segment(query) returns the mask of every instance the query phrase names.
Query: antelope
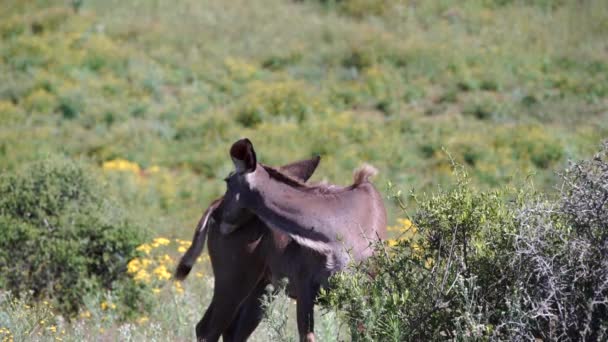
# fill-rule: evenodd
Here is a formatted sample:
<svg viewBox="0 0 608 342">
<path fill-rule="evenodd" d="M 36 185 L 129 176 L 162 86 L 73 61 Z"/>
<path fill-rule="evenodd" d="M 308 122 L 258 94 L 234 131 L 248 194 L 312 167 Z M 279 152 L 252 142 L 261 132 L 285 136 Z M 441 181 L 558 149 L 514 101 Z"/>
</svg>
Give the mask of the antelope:
<svg viewBox="0 0 608 342">
<path fill-rule="evenodd" d="M 360 262 L 371 256 L 374 250 L 372 243 L 386 237 L 386 212 L 381 196 L 369 180 L 377 171 L 367 164 L 355 171 L 352 185 L 344 187 L 332 185 L 307 185 L 279 170 L 258 164 L 254 148 L 250 140 L 245 138 L 234 143 L 229 150 L 235 169 L 226 179 L 227 189 L 223 197 L 217 217 L 220 232 L 228 237 L 248 227 L 244 224 L 256 216 L 269 230 L 268 238 L 263 241 L 268 246 L 266 261 L 273 282 L 284 277 L 288 277 L 287 293 L 297 300 L 297 323 L 300 340 L 310 342 L 315 340 L 314 329 L 314 303 L 321 287 L 327 287 L 330 276 L 346 267 L 349 262 Z"/>
<path fill-rule="evenodd" d="M 217 341 L 221 335 L 224 341 L 245 341 L 260 323 L 262 317 L 261 298 L 271 278 L 266 262 L 270 249 L 275 248 L 268 240 L 272 238 L 267 227 L 256 217 L 243 221 L 239 229 L 228 235 L 221 234 L 218 225 L 221 214 L 222 197 L 213 201 L 199 220 L 190 247 L 182 257 L 175 272 L 174 278 L 181 281 L 186 278 L 203 249 L 208 236 L 208 250 L 214 274 L 214 291 L 212 300 L 203 317 L 195 328 L 198 341 Z M 308 180 L 312 175 L 319 164 L 320 156 L 311 159 L 299 161 L 280 167 L 280 171 L 288 174 L 302 181 Z"/>
</svg>

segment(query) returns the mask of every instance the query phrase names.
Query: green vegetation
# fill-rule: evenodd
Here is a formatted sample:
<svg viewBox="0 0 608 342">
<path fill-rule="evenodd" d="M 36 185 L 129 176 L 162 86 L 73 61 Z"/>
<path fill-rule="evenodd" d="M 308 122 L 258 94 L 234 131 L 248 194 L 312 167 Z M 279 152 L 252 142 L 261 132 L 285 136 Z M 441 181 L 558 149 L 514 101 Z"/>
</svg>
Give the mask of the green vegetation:
<svg viewBox="0 0 608 342">
<path fill-rule="evenodd" d="M 466 219 L 472 237 L 493 223 L 495 232 L 482 238 L 499 239 L 516 207 L 505 204 L 506 187 L 530 181 L 538 192 L 550 191 L 559 181 L 555 171 L 565 168 L 567 161 L 588 157 L 608 134 L 608 65 L 605 46 L 608 33 L 608 5 L 605 1 L 441 0 L 237 0 L 233 1 L 97 0 L 7 0 L 0 3 L 0 166 L 5 192 L 16 184 L 29 185 L 35 168 L 69 176 L 41 173 L 45 187 L 1 198 L 0 236 L 23 230 L 22 242 L 41 230 L 40 243 L 54 246 L 58 253 L 32 254 L 33 259 L 66 263 L 98 280 L 81 284 L 66 275 L 74 284 L 73 300 L 55 301 L 60 292 L 25 283 L 0 300 L 0 328 L 9 328 L 15 339 L 38 335 L 51 338 L 48 319 L 67 332 L 65 339 L 86 340 L 96 337 L 127 340 L 188 339 L 207 302 L 210 285 L 206 270 L 179 289 L 170 286 L 161 267 L 170 268 L 206 205 L 224 191 L 221 180 L 233 167 L 226 153 L 233 140 L 246 136 L 254 142 L 261 161 L 276 165 L 317 154 L 324 158 L 314 179 L 347 185 L 353 169 L 366 161 L 381 170 L 375 184 L 388 196 L 387 183 L 406 194 L 411 189 L 421 200 L 399 194 L 387 200 L 392 223 L 401 215 L 400 203 L 410 212 L 473 210 L 467 203 L 449 203 L 431 210 L 423 205 L 435 196 L 449 201 L 453 184 L 451 159 L 464 166 L 469 176 L 465 192 L 475 204 L 507 214 L 503 223 L 473 215 Z M 109 278 L 88 270 L 88 261 L 75 257 L 85 246 L 84 240 L 57 239 L 47 228 L 46 216 L 77 234 L 103 233 L 88 223 L 107 223 L 113 233 L 106 237 L 124 251 L 119 262 L 109 255 Z M 155 297 L 138 321 L 120 321 L 133 306 L 107 283 L 119 278 L 128 282 L 139 274 L 147 281 L 133 283 Z M 476 251 L 469 261 L 478 267 L 503 260 L 487 251 Z M 36 318 L 50 311 L 79 313 L 72 324 L 50 315 L 43 327 Z M 156 236 L 180 245 L 173 248 L 133 251 L 134 245 L 153 246 Z M 18 203 L 36 212 L 52 204 L 43 216 L 24 217 L 12 210 Z M 63 203 L 58 194 L 70 193 L 79 180 L 82 174 L 83 192 Z M 18 262 L 17 251 L 2 248 L 0 263 Z M 254 337 L 265 341 L 277 330 L 265 324 Z M 2 288 L 19 273 L 1 271 Z M 151 238 L 147 242 L 128 234 L 130 227 Z M 29 297 L 52 299 L 47 306 L 26 301 Z M 135 259 L 142 262 L 130 274 L 124 266 Z M 494 281 L 495 274 L 483 273 L 475 282 Z M 16 318 L 20 313 L 32 313 L 26 324 Z M 480 324 L 492 324 L 498 319 L 488 314 Z M 336 319 L 320 320 L 337 329 Z M 56 162 L 39 164 L 51 154 Z M 108 252 L 104 246 L 97 256 Z"/>
<path fill-rule="evenodd" d="M 43 160 L 30 165 L 16 174 L 3 175 L 0 179 L 0 228 L 3 238 L 0 244 L 0 286 L 5 290 L 22 295 L 30 293 L 35 299 L 52 299 L 52 305 L 62 313 L 72 315 L 78 312 L 83 302 L 83 297 L 103 291 L 113 291 L 120 305 L 120 314 L 124 316 L 139 312 L 145 308 L 145 290 L 136 284 L 126 272 L 127 262 L 138 255 L 136 248 L 144 241 L 142 232 L 127 219 L 124 211 L 106 199 L 102 190 L 87 173 L 83 167 L 66 160 Z"/>
<path fill-rule="evenodd" d="M 415 225 L 403 224 L 405 236 L 399 239 L 394 248 L 378 245 L 378 253 L 364 264 L 333 278 L 333 290 L 324 295 L 325 305 L 343 313 L 354 341 L 457 340 L 606 340 L 608 327 L 608 286 L 606 282 L 608 253 L 608 142 L 602 151 L 592 159 L 574 164 L 566 171 L 558 198 L 552 198 L 529 191 L 500 190 L 480 192 L 472 189 L 464 173 L 460 174 L 457 185 L 450 190 L 439 190 L 432 196 L 416 199 L 420 206 L 413 220 Z"/>
</svg>

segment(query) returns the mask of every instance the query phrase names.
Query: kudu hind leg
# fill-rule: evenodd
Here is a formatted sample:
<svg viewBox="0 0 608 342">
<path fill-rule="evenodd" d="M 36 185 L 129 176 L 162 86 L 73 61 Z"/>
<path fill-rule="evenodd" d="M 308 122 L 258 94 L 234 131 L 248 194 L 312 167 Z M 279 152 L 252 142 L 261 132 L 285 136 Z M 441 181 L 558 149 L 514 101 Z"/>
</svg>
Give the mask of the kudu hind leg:
<svg viewBox="0 0 608 342">
<path fill-rule="evenodd" d="M 262 299 L 269 281 L 261 280 L 256 286 L 254 290 L 247 298 L 240 308 L 237 316 L 233 321 L 231 325 L 223 335 L 223 342 L 237 342 L 246 341 L 255 330 L 263 318 L 263 314 Z"/>
<path fill-rule="evenodd" d="M 211 318 L 213 315 L 214 304 L 213 300 L 205 312 L 205 313 L 201 319 L 197 324 L 195 329 L 197 338 L 197 341 L 202 342 L 202 341 L 213 342 L 219 340 L 219 334 L 214 340 L 212 336 L 206 336 L 208 331 L 210 331 L 210 324 Z"/>
<path fill-rule="evenodd" d="M 248 272 L 234 274 L 230 273 L 230 277 L 216 278 L 211 308 L 197 325 L 196 332 L 198 341 L 217 341 L 221 335 L 227 331 L 236 318 L 241 306 L 256 287 L 260 277 L 260 272 L 252 268 Z M 232 277 L 236 274 L 240 274 L 240 277 Z"/>
</svg>

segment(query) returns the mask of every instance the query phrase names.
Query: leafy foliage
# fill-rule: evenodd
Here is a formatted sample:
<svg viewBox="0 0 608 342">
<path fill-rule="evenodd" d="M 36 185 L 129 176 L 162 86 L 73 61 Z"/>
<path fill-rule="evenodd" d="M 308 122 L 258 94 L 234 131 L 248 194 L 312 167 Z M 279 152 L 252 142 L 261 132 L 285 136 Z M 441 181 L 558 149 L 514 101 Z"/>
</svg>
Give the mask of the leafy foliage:
<svg viewBox="0 0 608 342">
<path fill-rule="evenodd" d="M 3 174 L 0 179 L 0 231 L 3 238 L 0 244 L 0 285 L 16 294 L 32 292 L 34 298 L 46 298 L 54 300 L 56 307 L 65 313 L 72 314 L 78 311 L 85 295 L 103 290 L 121 289 L 118 293 L 125 314 L 142 308 L 142 291 L 125 272 L 127 263 L 139 253 L 135 250 L 142 240 L 142 231 L 127 219 L 125 213 L 105 197 L 101 187 L 97 185 L 87 169 L 76 163 L 61 158 L 50 158 L 25 166 L 20 173 Z"/>
<path fill-rule="evenodd" d="M 564 173 L 564 184 L 559 199 L 550 200 L 528 192 L 499 191 L 479 192 L 471 189 L 462 173 L 453 189 L 422 198 L 413 221 L 419 232 L 417 236 L 400 240 L 395 247 L 378 246 L 377 254 L 366 263 L 334 278 L 332 291 L 324 294 L 325 305 L 342 310 L 354 340 L 432 340 L 460 338 L 510 340 L 605 340 L 608 329 L 608 267 L 608 234 L 608 204 L 608 145 L 604 145 L 604 150 L 593 159 L 574 164 Z"/>
</svg>

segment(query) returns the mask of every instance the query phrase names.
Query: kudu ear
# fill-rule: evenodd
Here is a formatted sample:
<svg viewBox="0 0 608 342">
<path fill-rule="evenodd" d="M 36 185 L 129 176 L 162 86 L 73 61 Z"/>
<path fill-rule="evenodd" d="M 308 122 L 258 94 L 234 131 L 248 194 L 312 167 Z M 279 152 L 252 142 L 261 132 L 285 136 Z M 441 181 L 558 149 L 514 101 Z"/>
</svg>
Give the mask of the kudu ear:
<svg viewBox="0 0 608 342">
<path fill-rule="evenodd" d="M 252 144 L 250 140 L 246 138 L 239 140 L 233 144 L 230 150 L 230 155 L 233 161 L 237 173 L 247 173 L 255 171 L 257 164 L 257 158 Z"/>
<path fill-rule="evenodd" d="M 312 176 L 319 164 L 320 160 L 320 156 L 317 156 L 310 159 L 294 162 L 280 167 L 279 170 L 288 174 L 300 180 L 305 182 Z"/>
</svg>

